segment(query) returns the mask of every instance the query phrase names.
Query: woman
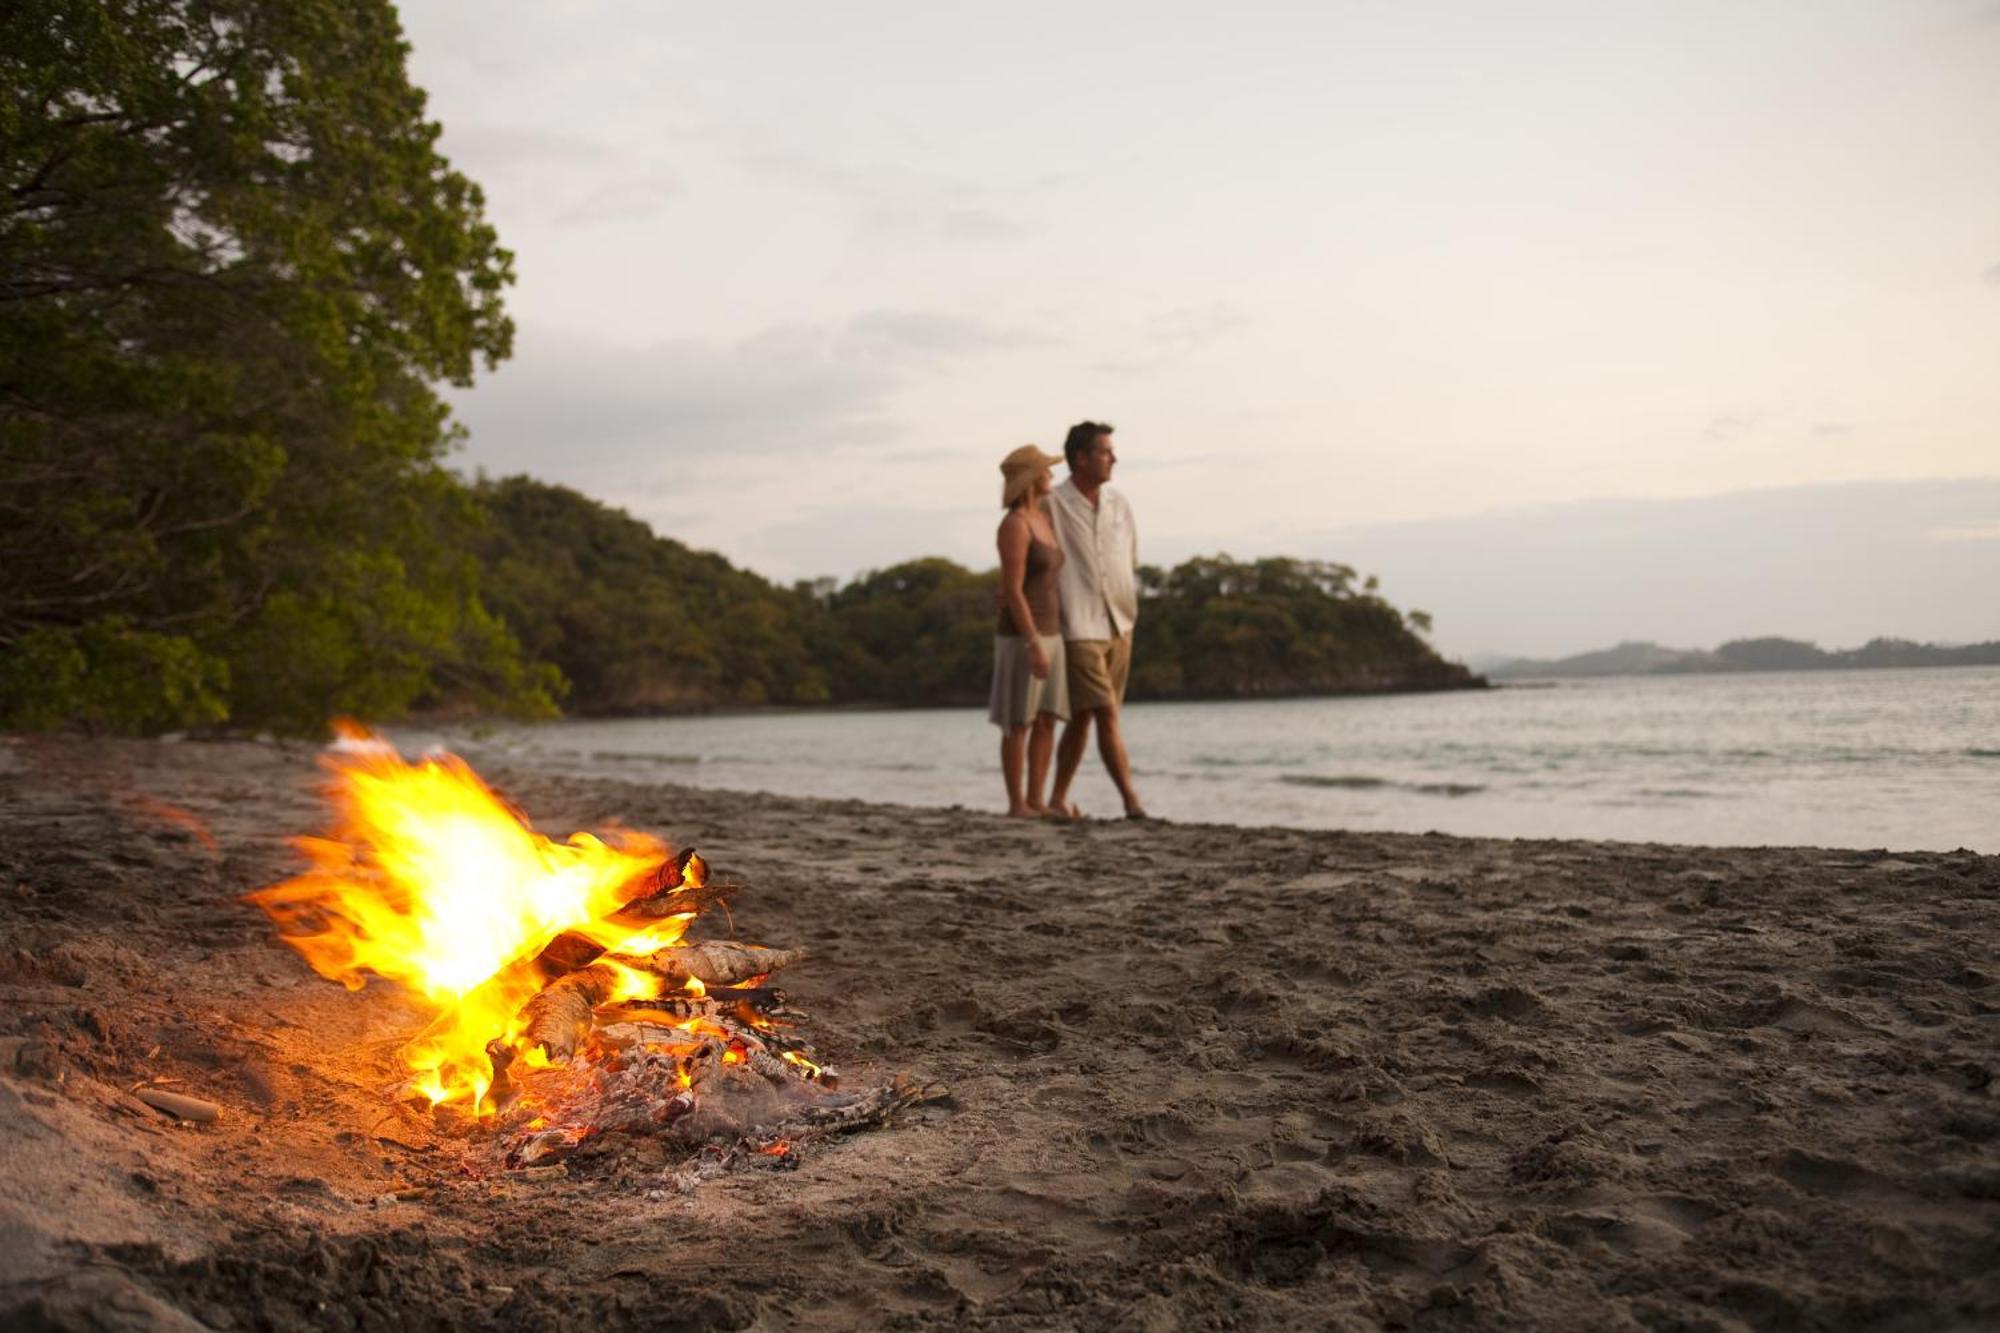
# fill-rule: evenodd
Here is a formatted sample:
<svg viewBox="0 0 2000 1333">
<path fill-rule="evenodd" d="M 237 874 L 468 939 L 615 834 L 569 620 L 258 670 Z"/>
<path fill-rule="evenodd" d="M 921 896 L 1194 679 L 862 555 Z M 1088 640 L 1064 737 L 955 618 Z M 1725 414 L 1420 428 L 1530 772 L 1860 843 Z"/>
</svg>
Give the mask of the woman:
<svg viewBox="0 0 2000 1333">
<path fill-rule="evenodd" d="M 1042 793 L 1050 762 L 1055 722 L 1069 717 L 1067 683 L 1056 576 L 1065 558 L 1042 502 L 1052 487 L 1050 468 L 1059 459 L 1028 444 L 1010 453 L 1000 465 L 1003 476 L 1002 504 L 1008 510 L 998 529 L 1001 597 L 989 718 L 1002 729 L 1000 752 L 1010 816 L 1035 817 L 1053 813 L 1044 806 Z"/>
</svg>

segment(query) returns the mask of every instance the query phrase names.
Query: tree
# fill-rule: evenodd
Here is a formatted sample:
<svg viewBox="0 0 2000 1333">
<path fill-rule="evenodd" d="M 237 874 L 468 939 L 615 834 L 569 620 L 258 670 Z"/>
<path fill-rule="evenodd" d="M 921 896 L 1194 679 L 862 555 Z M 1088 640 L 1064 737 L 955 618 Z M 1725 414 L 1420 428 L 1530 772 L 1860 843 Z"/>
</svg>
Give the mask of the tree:
<svg viewBox="0 0 2000 1333">
<path fill-rule="evenodd" d="M 488 519 L 474 547 L 483 565 L 482 586 L 487 600 L 536 659 L 558 668 L 568 681 L 571 708 L 582 713 L 631 713 L 764 703 L 817 703 L 829 700 L 829 654 L 813 649 L 813 626 L 826 618 L 820 603 L 804 591 L 780 588 L 716 555 L 658 536 L 643 522 L 568 489 L 519 476 L 479 483 L 475 491 Z"/>
<path fill-rule="evenodd" d="M 453 434 L 435 383 L 462 383 L 508 354 L 513 331 L 500 302 L 512 261 L 483 217 L 480 191 L 440 156 L 389 0 L 23 0 L 0 11 L 0 663 L 0 723 L 92 722 L 141 730 L 224 718 L 309 731 L 340 710 L 382 715 L 444 691 L 531 710 L 549 710 L 548 674 L 525 667 L 508 630 L 482 607 L 463 540 L 480 515 L 439 464 Z"/>
</svg>

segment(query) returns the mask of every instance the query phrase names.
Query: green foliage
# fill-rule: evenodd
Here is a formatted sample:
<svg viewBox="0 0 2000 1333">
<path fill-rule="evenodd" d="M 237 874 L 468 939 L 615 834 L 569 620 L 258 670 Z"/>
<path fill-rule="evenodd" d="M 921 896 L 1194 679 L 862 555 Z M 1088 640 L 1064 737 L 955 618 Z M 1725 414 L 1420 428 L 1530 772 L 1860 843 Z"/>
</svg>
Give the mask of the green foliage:
<svg viewBox="0 0 2000 1333">
<path fill-rule="evenodd" d="M 946 559 L 931 556 L 867 574 L 834 593 L 827 607 L 838 636 L 855 651 L 840 682 L 843 697 L 862 700 L 920 704 L 970 703 L 983 700 L 988 693 L 997 616 L 995 572 L 975 574 Z"/>
<path fill-rule="evenodd" d="M 344 706 L 379 715 L 446 691 L 532 712 L 550 710 L 549 673 L 531 670 L 473 592 L 474 569 L 442 537 L 475 517 L 438 465 L 450 437 L 435 381 L 462 382 L 508 353 L 512 332 L 499 298 L 512 273 L 473 185 L 445 163 L 404 67 L 406 48 L 388 0 L 127 0 L 28 0 L 0 9 L 0 477 L 0 725 L 93 721 L 141 730 L 217 719 L 311 731 Z M 116 703 L 140 661 L 156 664 L 164 689 L 151 707 Z M 29 669 L 53 654 L 68 666 L 52 675 Z"/>
<path fill-rule="evenodd" d="M 108 616 L 76 629 L 36 628 L 16 641 L 0 662 L 0 697 L 9 700 L 15 725 L 34 728 L 76 723 L 118 731 L 153 731 L 191 722 L 219 721 L 226 713 L 227 670 L 216 660 L 202 655 L 184 638 L 136 630 Z"/>
<path fill-rule="evenodd" d="M 570 706 L 585 714 L 667 711 L 723 705 L 827 702 L 832 696 L 827 664 L 814 647 L 825 639 L 816 623 L 824 614 L 809 596 L 773 585 L 723 559 L 654 535 L 644 523 L 565 488 L 515 476 L 475 488 L 487 518 L 477 543 L 485 600 L 513 631 L 533 659 L 559 669 L 568 682 Z"/>
<path fill-rule="evenodd" d="M 1370 576 L 1356 589 L 1356 571 L 1342 564 L 1278 557 L 1242 562 L 1218 556 L 1194 558 L 1169 571 L 1141 569 L 1142 612 L 1134 641 L 1134 698 L 1240 698 L 1449 687 L 1472 683 L 1468 671 L 1442 661 L 1396 609 L 1376 593 L 1377 581 Z"/>
<path fill-rule="evenodd" d="M 971 704 L 984 700 L 990 677 L 996 616 L 995 571 L 973 572 L 942 558 L 924 558 L 866 574 L 844 586 L 802 584 L 786 589 L 664 537 L 629 516 L 561 487 L 518 476 L 477 486 L 488 519 L 478 543 L 484 597 L 536 660 L 559 668 L 569 683 L 571 708 L 589 714 L 684 710 L 759 703 L 869 702 L 909 705 Z M 1245 564 L 1210 556 L 1167 571 L 1144 569 L 1133 697 L 1226 697 L 1453 686 L 1471 683 L 1464 669 L 1443 663 L 1376 594 L 1355 591 L 1355 572 L 1341 565 L 1279 559 Z"/>
</svg>

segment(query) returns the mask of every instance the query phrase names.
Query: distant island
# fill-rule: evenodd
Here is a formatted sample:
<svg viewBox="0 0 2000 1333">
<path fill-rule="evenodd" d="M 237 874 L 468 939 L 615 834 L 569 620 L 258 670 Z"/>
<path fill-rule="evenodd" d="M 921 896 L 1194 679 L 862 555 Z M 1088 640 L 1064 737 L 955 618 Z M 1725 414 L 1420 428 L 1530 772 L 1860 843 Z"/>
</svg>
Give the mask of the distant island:
<svg viewBox="0 0 2000 1333">
<path fill-rule="evenodd" d="M 2000 665 L 2000 641 L 1955 646 L 1926 644 L 1891 638 L 1876 638 L 1859 648 L 1827 651 L 1810 642 L 1779 637 L 1731 640 L 1712 650 L 1670 648 L 1650 641 L 1626 641 L 1615 646 L 1556 659 L 1514 659 L 1489 666 L 1485 672 L 1492 679 L 1829 670 Z"/>
</svg>

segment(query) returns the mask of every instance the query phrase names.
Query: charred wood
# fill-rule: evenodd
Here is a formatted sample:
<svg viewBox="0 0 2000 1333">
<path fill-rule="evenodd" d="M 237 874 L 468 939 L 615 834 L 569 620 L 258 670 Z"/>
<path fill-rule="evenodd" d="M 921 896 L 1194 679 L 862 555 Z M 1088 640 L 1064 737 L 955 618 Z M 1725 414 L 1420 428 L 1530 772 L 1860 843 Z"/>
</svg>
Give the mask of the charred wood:
<svg viewBox="0 0 2000 1333">
<path fill-rule="evenodd" d="M 680 991 L 629 1006 L 615 1006 L 608 1012 L 613 1021 L 669 1021 L 682 1019 L 735 1017 L 748 1024 L 752 1017 L 764 1017 L 783 1011 L 787 997 L 783 991 L 772 987 L 749 987 L 745 988 L 716 988 L 703 997 Z"/>
<path fill-rule="evenodd" d="M 591 964 L 605 952 L 604 946 L 576 932 L 565 932 L 550 942 L 537 957 L 534 965 L 537 971 L 547 982 L 581 969 Z"/>
</svg>

